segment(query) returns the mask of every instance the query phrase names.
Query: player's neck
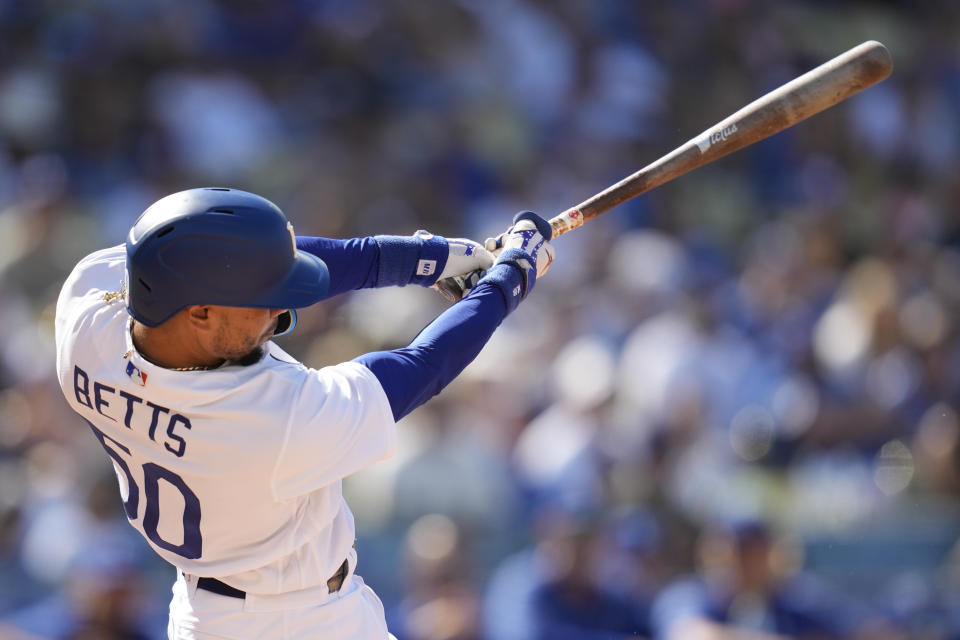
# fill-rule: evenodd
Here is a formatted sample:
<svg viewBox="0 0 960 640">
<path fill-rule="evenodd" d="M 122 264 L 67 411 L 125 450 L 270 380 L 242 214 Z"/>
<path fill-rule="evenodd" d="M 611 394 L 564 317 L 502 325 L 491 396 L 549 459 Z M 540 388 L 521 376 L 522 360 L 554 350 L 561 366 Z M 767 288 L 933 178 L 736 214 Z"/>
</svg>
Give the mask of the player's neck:
<svg viewBox="0 0 960 640">
<path fill-rule="evenodd" d="M 152 328 L 142 324 L 134 320 L 131 327 L 131 334 L 134 345 L 140 355 L 155 365 L 170 369 L 198 369 L 215 368 L 223 363 L 223 359 L 204 352 L 195 341 L 184 335 L 173 325 L 168 323 Z"/>
</svg>

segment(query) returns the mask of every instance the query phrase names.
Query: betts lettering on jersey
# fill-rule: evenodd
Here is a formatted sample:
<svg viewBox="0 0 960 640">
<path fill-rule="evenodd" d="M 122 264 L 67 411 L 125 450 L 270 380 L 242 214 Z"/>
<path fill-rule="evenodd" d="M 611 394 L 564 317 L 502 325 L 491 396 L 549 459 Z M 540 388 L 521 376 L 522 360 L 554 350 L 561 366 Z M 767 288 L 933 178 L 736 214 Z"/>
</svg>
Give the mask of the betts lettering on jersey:
<svg viewBox="0 0 960 640">
<path fill-rule="evenodd" d="M 161 413 L 166 424 L 165 437 L 162 443 L 167 451 L 178 457 L 183 457 L 186 447 L 186 440 L 176 431 L 181 427 L 187 430 L 192 429 L 189 418 L 168 408 L 156 404 L 123 390 L 118 390 L 97 380 L 92 381 L 92 391 L 89 375 L 76 364 L 74 370 L 74 391 L 78 403 L 112 421 L 117 421 L 117 417 L 111 414 L 110 407 L 118 395 L 125 403 L 123 414 L 123 424 L 129 429 L 146 428 L 149 439 L 157 443 L 156 432 L 161 420 Z"/>
</svg>

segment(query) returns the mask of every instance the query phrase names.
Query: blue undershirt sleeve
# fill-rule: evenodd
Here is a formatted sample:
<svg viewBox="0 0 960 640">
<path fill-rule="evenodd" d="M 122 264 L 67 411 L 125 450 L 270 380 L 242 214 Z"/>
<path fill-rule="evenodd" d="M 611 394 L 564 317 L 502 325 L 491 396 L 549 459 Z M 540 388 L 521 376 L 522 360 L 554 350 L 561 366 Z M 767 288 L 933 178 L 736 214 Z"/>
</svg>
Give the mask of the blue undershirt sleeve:
<svg viewBox="0 0 960 640">
<path fill-rule="evenodd" d="M 372 237 L 343 240 L 318 237 L 296 236 L 297 248 L 322 259 L 327 266 L 330 276 L 330 284 L 327 297 L 332 297 L 352 290 L 376 287 L 379 262 L 379 246 Z"/>
<path fill-rule="evenodd" d="M 521 273 L 510 265 L 495 265 L 488 273 L 490 279 L 481 281 L 464 299 L 449 308 L 425 328 L 408 347 L 365 354 L 354 360 L 366 366 L 376 375 L 388 398 L 394 417 L 397 421 L 437 394 L 458 375 L 479 353 L 493 333 L 513 307 L 508 307 L 506 293 L 521 282 Z"/>
<path fill-rule="evenodd" d="M 428 286 L 434 283 L 446 264 L 448 250 L 447 240 L 441 236 L 420 232 L 412 236 L 377 236 L 344 240 L 319 237 L 296 236 L 296 244 L 298 249 L 319 257 L 326 263 L 330 276 L 330 285 L 327 297 L 358 289 L 413 284 Z"/>
</svg>

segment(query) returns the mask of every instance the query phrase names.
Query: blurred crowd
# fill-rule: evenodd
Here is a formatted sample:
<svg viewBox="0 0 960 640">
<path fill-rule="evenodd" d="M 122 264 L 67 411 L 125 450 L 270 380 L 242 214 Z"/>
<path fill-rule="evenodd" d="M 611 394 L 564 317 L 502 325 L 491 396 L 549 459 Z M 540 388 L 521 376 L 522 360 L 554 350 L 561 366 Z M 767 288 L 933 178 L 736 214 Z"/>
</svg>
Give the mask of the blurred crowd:
<svg viewBox="0 0 960 640">
<path fill-rule="evenodd" d="M 650 3 L 625 0 L 139 0 L 0 0 L 0 639 L 163 639 L 173 569 L 158 560 L 125 522 L 112 468 L 81 420 L 69 412 L 55 380 L 52 319 L 59 286 L 79 257 L 119 242 L 142 209 L 168 192 L 199 186 L 232 186 L 260 193 L 280 205 L 301 234 L 343 237 L 416 231 L 481 239 L 501 231 L 518 209 L 552 216 L 640 168 L 771 89 L 866 39 L 884 41 L 896 64 L 891 78 L 825 113 L 621 206 L 555 242 L 559 258 L 531 296 L 451 388 L 401 422 L 399 455 L 350 479 L 344 487 L 358 520 L 359 572 L 383 597 L 391 630 L 400 640 L 687 639 L 960 639 L 960 260 L 957 211 L 960 189 L 960 6 L 951 0 L 853 2 L 701 0 Z M 432 291 L 409 288 L 354 293 L 309 308 L 281 346 L 316 367 L 407 342 L 447 304 Z"/>
</svg>

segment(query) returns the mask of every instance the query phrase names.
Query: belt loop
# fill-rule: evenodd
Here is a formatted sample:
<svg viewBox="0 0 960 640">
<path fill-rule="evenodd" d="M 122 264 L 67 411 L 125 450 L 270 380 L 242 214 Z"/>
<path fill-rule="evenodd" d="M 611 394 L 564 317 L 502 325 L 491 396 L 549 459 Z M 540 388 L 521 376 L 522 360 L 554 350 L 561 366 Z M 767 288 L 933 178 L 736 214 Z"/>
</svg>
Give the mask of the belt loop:
<svg viewBox="0 0 960 640">
<path fill-rule="evenodd" d="M 180 577 L 183 581 L 185 585 L 187 594 L 193 596 L 197 589 L 197 581 L 196 577 L 191 574 L 186 574 L 183 570 L 178 568 L 178 573 Z"/>
<path fill-rule="evenodd" d="M 345 580 L 351 580 L 355 574 L 357 568 L 358 562 L 358 553 L 356 549 L 356 541 L 352 548 L 348 551 L 347 558 L 349 565 L 348 570 L 349 568 L 348 574 Z"/>
</svg>

